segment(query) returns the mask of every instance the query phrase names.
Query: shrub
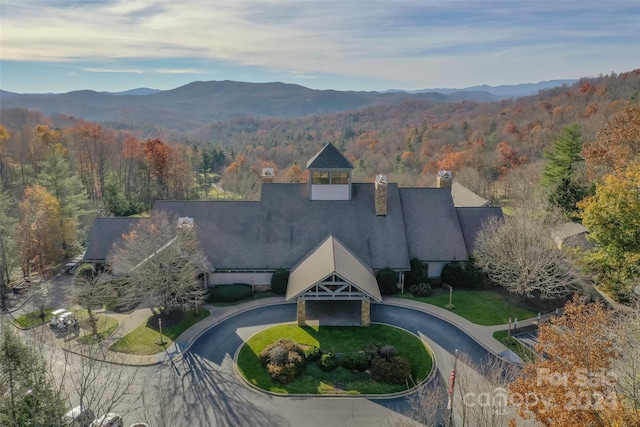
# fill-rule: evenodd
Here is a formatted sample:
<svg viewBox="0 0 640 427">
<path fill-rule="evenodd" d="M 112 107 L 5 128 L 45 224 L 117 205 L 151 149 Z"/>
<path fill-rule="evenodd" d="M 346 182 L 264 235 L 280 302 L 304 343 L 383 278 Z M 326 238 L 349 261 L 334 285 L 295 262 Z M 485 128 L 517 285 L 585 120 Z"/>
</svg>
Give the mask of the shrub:
<svg viewBox="0 0 640 427">
<path fill-rule="evenodd" d="M 377 356 L 379 350 L 382 345 L 380 344 L 371 343 L 366 346 L 363 350 L 363 352 L 370 362 L 373 358 Z"/>
<path fill-rule="evenodd" d="M 374 380 L 390 384 L 407 384 L 411 379 L 411 372 L 412 368 L 410 362 L 405 358 L 401 356 L 395 356 L 389 359 L 388 360 L 379 356 L 377 356 L 372 360 L 370 368 L 372 377 Z"/>
<path fill-rule="evenodd" d="M 389 268 L 384 268 L 377 273 L 376 277 L 380 290 L 381 294 L 386 295 L 391 295 L 396 294 L 398 290 L 397 282 L 398 276 L 396 272 Z"/>
<path fill-rule="evenodd" d="M 384 345 L 379 348 L 378 355 L 383 358 L 388 360 L 395 356 L 397 356 L 398 352 L 396 348 L 394 346 L 388 345 Z"/>
<path fill-rule="evenodd" d="M 370 360 L 366 354 L 362 351 L 357 352 L 353 352 L 348 354 L 340 361 L 340 365 L 344 368 L 351 371 L 364 371 L 368 369 L 370 364 Z"/>
<path fill-rule="evenodd" d="M 467 285 L 473 288 L 478 289 L 486 289 L 490 286 L 490 281 L 485 273 L 477 264 L 474 256 L 472 254 L 464 265 L 464 269 L 465 281 Z"/>
<path fill-rule="evenodd" d="M 260 362 L 262 366 L 266 366 L 268 362 L 273 362 L 278 363 L 278 357 L 283 353 L 287 356 L 289 352 L 298 352 L 303 358 L 305 355 L 304 350 L 300 346 L 295 340 L 288 338 L 284 338 L 278 340 L 271 344 L 267 346 L 261 351 L 260 356 Z M 276 359 L 272 361 L 271 357 L 275 357 Z"/>
<path fill-rule="evenodd" d="M 271 291 L 276 294 L 281 295 L 285 295 L 287 290 L 289 275 L 289 271 L 285 269 L 277 269 L 272 276 L 271 281 Z"/>
<path fill-rule="evenodd" d="M 410 261 L 411 270 L 405 274 L 405 286 L 409 288 L 413 286 L 426 281 L 427 279 L 427 269 L 423 263 L 416 258 L 412 258 Z"/>
<path fill-rule="evenodd" d="M 318 363 L 318 367 L 324 371 L 328 372 L 333 370 L 339 366 L 339 362 L 335 356 L 331 351 L 327 353 L 322 355 L 320 359 L 317 363 Z"/>
<path fill-rule="evenodd" d="M 211 303 L 215 303 L 234 302 L 249 298 L 253 296 L 253 291 L 251 285 L 245 284 L 235 284 L 231 285 L 219 285 L 209 290 L 209 293 L 206 300 Z"/>
<path fill-rule="evenodd" d="M 269 374 L 274 380 L 283 384 L 289 383 L 296 379 L 304 372 L 305 364 L 305 354 L 302 348 L 292 339 L 281 339 L 267 346 L 260 354 L 260 362 L 266 369 Z"/>
<path fill-rule="evenodd" d="M 304 351 L 305 359 L 310 362 L 318 361 L 321 358 L 322 354 L 320 348 L 319 348 L 315 346 L 311 346 L 303 350 Z"/>
<path fill-rule="evenodd" d="M 465 280 L 465 273 L 463 267 L 457 262 L 452 262 L 454 263 L 449 263 L 444 266 L 441 274 L 441 278 L 443 282 L 447 283 L 455 288 L 458 288 L 464 286 Z"/>
<path fill-rule="evenodd" d="M 423 283 L 416 284 L 412 286 L 411 286 L 409 290 L 411 294 L 417 297 L 424 297 L 431 296 L 432 292 L 432 287 L 428 284 L 423 282 Z"/>
</svg>

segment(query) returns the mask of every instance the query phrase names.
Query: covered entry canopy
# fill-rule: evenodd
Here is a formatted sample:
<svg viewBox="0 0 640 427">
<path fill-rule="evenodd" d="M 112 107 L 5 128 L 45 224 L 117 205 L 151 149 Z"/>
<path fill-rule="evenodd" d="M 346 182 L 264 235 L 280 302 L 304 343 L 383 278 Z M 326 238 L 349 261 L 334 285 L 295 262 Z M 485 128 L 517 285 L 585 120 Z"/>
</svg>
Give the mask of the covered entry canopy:
<svg viewBox="0 0 640 427">
<path fill-rule="evenodd" d="M 311 299 L 372 299 L 380 303 L 382 299 L 378 285 L 372 270 L 357 257 L 332 235 L 329 235 L 291 271 L 285 300 L 290 301 L 296 298 Z"/>
</svg>

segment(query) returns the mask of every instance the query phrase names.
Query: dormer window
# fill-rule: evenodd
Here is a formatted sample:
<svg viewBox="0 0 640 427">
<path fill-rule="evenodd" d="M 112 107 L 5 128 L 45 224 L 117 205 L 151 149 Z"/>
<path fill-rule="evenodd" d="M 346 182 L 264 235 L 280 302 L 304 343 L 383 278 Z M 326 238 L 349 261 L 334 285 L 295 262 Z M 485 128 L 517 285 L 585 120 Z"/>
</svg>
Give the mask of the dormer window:
<svg viewBox="0 0 640 427">
<path fill-rule="evenodd" d="M 312 173 L 312 184 L 317 185 L 328 184 L 332 184 L 341 185 L 339 184 L 348 185 L 349 183 L 349 173 L 341 171 L 316 171 Z"/>
</svg>

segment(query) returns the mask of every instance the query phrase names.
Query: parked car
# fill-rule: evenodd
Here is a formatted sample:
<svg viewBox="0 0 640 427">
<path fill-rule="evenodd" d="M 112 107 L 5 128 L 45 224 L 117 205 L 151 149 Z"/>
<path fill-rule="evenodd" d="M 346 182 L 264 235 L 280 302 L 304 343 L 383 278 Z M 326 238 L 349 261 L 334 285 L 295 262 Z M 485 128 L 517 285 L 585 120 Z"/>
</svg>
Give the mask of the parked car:
<svg viewBox="0 0 640 427">
<path fill-rule="evenodd" d="M 123 427 L 123 421 L 122 417 L 118 414 L 114 413 L 107 413 L 96 419 L 91 423 L 90 427 Z"/>
<path fill-rule="evenodd" d="M 78 327 L 78 320 L 75 314 L 66 310 L 65 312 L 59 315 L 55 320 L 55 325 L 54 323 L 54 319 L 50 322 L 50 326 L 55 328 L 56 331 L 61 332 L 65 332 L 69 329 Z"/>
<path fill-rule="evenodd" d="M 76 406 L 65 414 L 63 417 L 63 425 L 71 427 L 87 427 L 93 422 L 95 418 L 95 414 L 91 409 L 80 406 Z"/>
<path fill-rule="evenodd" d="M 149 427 L 149 424 L 145 422 L 138 422 L 136 423 L 135 423 L 128 427 Z"/>
<path fill-rule="evenodd" d="M 64 313 L 68 311 L 65 309 L 57 309 L 51 313 L 53 317 L 52 318 L 49 324 L 49 326 L 53 328 L 57 326 L 58 320 L 58 318 Z"/>
</svg>

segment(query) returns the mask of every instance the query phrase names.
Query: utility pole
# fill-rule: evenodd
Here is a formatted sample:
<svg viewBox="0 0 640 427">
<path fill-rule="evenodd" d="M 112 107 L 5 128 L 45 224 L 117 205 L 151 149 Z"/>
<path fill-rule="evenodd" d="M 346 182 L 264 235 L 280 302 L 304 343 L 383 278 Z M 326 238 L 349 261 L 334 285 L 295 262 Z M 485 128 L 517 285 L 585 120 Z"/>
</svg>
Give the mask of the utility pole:
<svg viewBox="0 0 640 427">
<path fill-rule="evenodd" d="M 454 354 L 454 362 L 452 371 L 450 375 L 450 379 L 449 398 L 447 408 L 449 410 L 449 414 L 448 427 L 453 427 L 453 401 L 455 385 L 456 369 L 458 354 L 458 349 L 455 349 Z"/>
</svg>

